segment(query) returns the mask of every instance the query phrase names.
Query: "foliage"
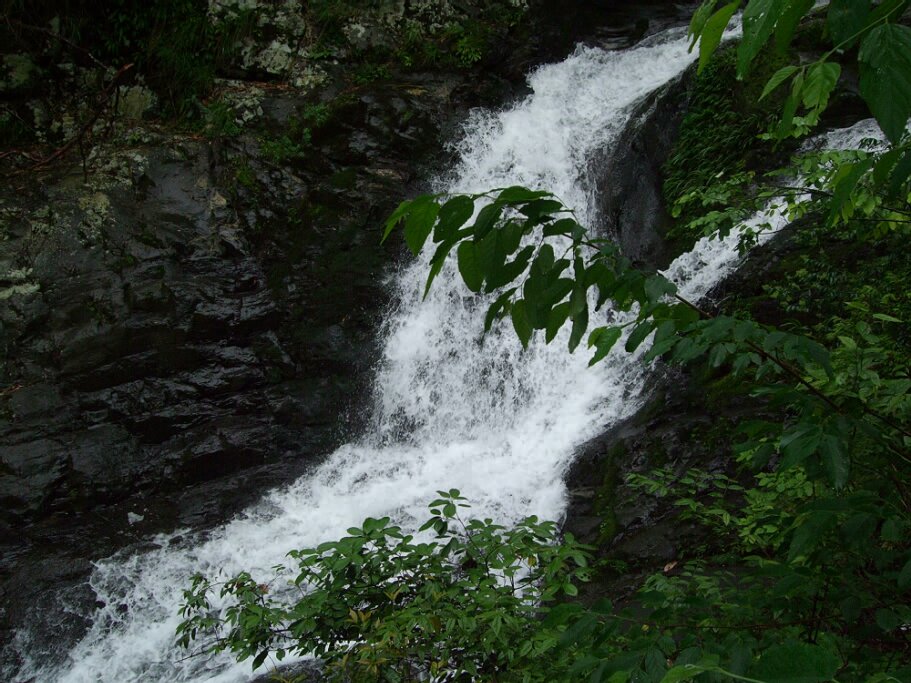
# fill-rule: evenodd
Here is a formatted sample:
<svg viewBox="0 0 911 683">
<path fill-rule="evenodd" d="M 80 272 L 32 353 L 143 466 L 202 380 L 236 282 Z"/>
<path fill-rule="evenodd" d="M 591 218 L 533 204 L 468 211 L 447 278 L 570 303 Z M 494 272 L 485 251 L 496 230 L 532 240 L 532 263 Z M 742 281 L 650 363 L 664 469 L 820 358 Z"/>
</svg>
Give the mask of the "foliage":
<svg viewBox="0 0 911 683">
<path fill-rule="evenodd" d="M 828 32 L 833 46 L 817 60 L 809 64 L 784 66 L 770 78 L 763 92 L 765 97 L 790 81 L 791 85 L 775 135 L 780 138 L 804 135 L 817 124 L 842 73 L 842 67 L 831 59 L 857 46 L 861 94 L 889 140 L 897 145 L 902 141 L 911 110 L 911 28 L 897 23 L 910 4 L 905 0 L 887 0 L 875 6 L 866 0 L 837 0 L 829 4 L 826 15 Z M 743 38 L 737 49 L 737 74 L 741 79 L 749 73 L 757 56 L 771 39 L 780 51 L 790 44 L 800 20 L 814 9 L 814 3 L 808 0 L 751 0 L 746 6 L 743 16 Z M 711 37 L 721 33 L 731 19 L 730 5 L 736 8 L 742 3 L 738 0 L 717 11 L 715 0 L 703 3 L 694 16 L 689 29 L 694 41 L 700 37 L 700 69 L 705 67 L 719 43 Z"/>
<path fill-rule="evenodd" d="M 274 163 L 283 163 L 296 158 L 302 157 L 306 151 L 303 146 L 291 140 L 286 134 L 277 138 L 271 139 L 263 139 L 260 144 L 260 149 L 264 157 Z M 304 144 L 309 143 L 309 129 L 304 139 Z"/>
<path fill-rule="evenodd" d="M 36 37 L 46 38 L 46 25 L 57 26 L 55 31 L 61 38 L 55 49 L 74 50 L 73 58 L 83 62 L 88 54 L 116 68 L 127 63 L 135 64 L 135 72 L 143 74 L 149 85 L 159 94 L 166 114 L 185 117 L 198 115 L 198 104 L 211 88 L 216 70 L 230 60 L 239 41 L 253 30 L 256 15 L 248 9 L 223 22 L 213 25 L 207 14 L 208 4 L 203 0 L 170 0 L 166 2 L 139 2 L 135 0 L 112 0 L 102 3 L 79 0 L 60 0 L 48 3 L 33 3 L 22 0 L 5 0 L 0 14 L 10 20 L 0 30 L 8 45 L 17 45 L 25 51 L 36 49 Z"/>
<path fill-rule="evenodd" d="M 556 197 L 547 191 L 513 187 L 465 196 L 423 196 L 402 203 L 386 223 L 386 238 L 400 225 L 412 253 L 433 246 L 425 294 L 452 254 L 467 288 L 487 296 L 486 329 L 506 317 L 526 348 L 537 334 L 549 343 L 561 335 L 572 352 L 586 340 L 593 364 L 605 360 L 618 344 L 646 361 L 701 365 L 748 388 L 762 417 L 740 424 L 730 473 L 658 471 L 630 480 L 649 494 L 674 497 L 681 514 L 710 529 L 722 550 L 707 556 L 686 557 L 647 578 L 630 605 L 559 603 L 532 627 L 514 626 L 529 642 L 548 644 L 531 659 L 509 647 L 491 670 L 478 670 L 475 680 L 626 681 L 738 680 L 757 681 L 900 681 L 911 676 L 911 422 L 911 378 L 908 374 L 906 296 L 860 280 L 844 296 L 830 291 L 824 306 L 805 302 L 806 324 L 783 326 L 707 310 L 684 298 L 662 274 L 635 269 L 614 244 L 590 235 Z M 819 252 L 834 243 L 859 255 L 902 258 L 911 224 L 911 149 L 904 126 L 909 117 L 907 28 L 896 23 L 907 3 L 889 0 L 876 5 L 834 0 L 822 11 L 833 47 L 816 62 L 779 68 L 763 88 L 766 98 L 785 83 L 792 84 L 768 139 L 801 136 L 817 125 L 843 70 L 831 57 L 858 58 L 862 95 L 888 137 L 888 145 L 844 152 L 821 152 L 798 156 L 782 172 L 761 178 L 746 170 L 706 187 L 686 188 L 679 202 L 705 209 L 693 229 L 714 237 L 741 230 L 743 218 L 766 206 L 793 221 L 793 231 Z M 803 0 L 750 0 L 744 12 L 744 36 L 736 52 L 736 72 L 743 78 L 774 36 L 775 49 L 786 50 L 798 23 L 814 4 Z M 694 38 L 702 36 L 700 67 L 709 69 L 723 29 L 739 4 L 708 1 L 696 12 L 691 27 Z M 415 656 L 416 667 L 435 680 L 457 680 L 467 661 L 482 662 L 493 653 L 485 643 L 457 641 L 467 649 L 452 669 L 432 670 L 433 657 Z M 220 645 L 246 656 L 261 656 L 277 643 L 261 625 L 249 633 L 242 629 Z M 346 654 L 345 640 L 324 634 L 301 645 L 337 661 Z M 414 615 L 385 636 L 387 642 L 408 642 L 429 630 Z M 783 306 L 806 278 L 822 275 L 811 260 L 808 270 L 774 294 Z M 753 244 L 767 223 L 740 233 L 744 249 Z M 416 563 L 423 554 L 407 545 L 401 549 Z M 187 596 L 191 608 L 200 593 L 201 582 Z M 265 597 L 253 590 L 252 606 Z M 339 591 L 354 584 L 345 577 Z"/>
<path fill-rule="evenodd" d="M 384 64 L 365 63 L 358 66 L 355 70 L 352 79 L 357 85 L 365 85 L 377 81 L 389 79 L 391 76 L 391 72 L 388 66 Z"/>
<path fill-rule="evenodd" d="M 425 2 L 406 5 L 406 11 L 393 20 L 387 18 L 388 29 L 393 37 L 394 49 L 380 45 L 359 48 L 357 57 L 363 65 L 392 66 L 411 68 L 444 67 L 466 69 L 473 67 L 488 55 L 502 36 L 520 24 L 525 15 L 526 3 L 507 0 L 496 0 L 489 2 L 468 4 L 440 2 Z M 384 9 L 383 3 L 327 0 L 308 3 L 309 17 L 319 29 L 319 45 L 312 54 L 331 54 L 331 46 L 351 48 L 346 35 L 346 26 L 363 16 Z M 363 71 L 354 79 L 355 83 L 362 84 L 380 79 L 375 77 L 364 80 L 368 72 Z"/>
<path fill-rule="evenodd" d="M 233 107 L 221 100 L 217 100 L 203 107 L 204 119 L 204 127 L 203 131 L 206 136 L 211 138 L 232 137 L 241 133 L 241 128 L 236 119 L 236 114 Z"/>
<path fill-rule="evenodd" d="M 187 646 L 201 634 L 214 634 L 213 649 L 228 650 L 242 660 L 253 657 L 254 669 L 264 663 L 272 652 L 279 661 L 289 653 L 314 653 L 324 659 L 330 681 L 388 681 L 421 680 L 428 674 L 437 680 L 488 680 L 502 672 L 520 672 L 498 680 L 548 681 L 534 671 L 537 662 L 557 652 L 558 633 L 540 628 L 538 618 L 559 595 L 577 595 L 576 582 L 586 579 L 588 560 L 584 549 L 568 535 L 558 544 L 556 524 L 529 517 L 508 529 L 491 521 L 461 517 L 468 505 L 457 490 L 449 490 L 430 504 L 432 515 L 416 538 L 391 523 L 389 518 L 369 519 L 338 541 L 288 553 L 298 567 L 290 577 L 285 567 L 277 567 L 273 584 L 262 584 L 245 572 L 217 585 L 198 575 L 185 595 L 178 641 Z M 219 616 L 214 616 L 210 594 L 218 589 L 219 597 L 234 600 Z M 301 593 L 290 598 L 283 583 Z"/>
<path fill-rule="evenodd" d="M 687 108 L 676 140 L 669 156 L 662 169 L 664 178 L 663 192 L 669 206 L 673 206 L 682 197 L 692 193 L 704 195 L 706 187 L 722 179 L 736 179 L 731 187 L 743 192 L 742 178 L 738 175 L 747 169 L 756 170 L 757 161 L 774 157 L 771 142 L 760 143 L 756 136 L 767 130 L 780 103 L 776 98 L 759 99 L 764 83 L 785 61 L 785 56 L 769 51 L 763 53 L 758 68 L 743 81 L 736 80 L 736 48 L 724 48 L 707 63 L 688 89 Z M 675 207 L 675 216 L 681 218 L 680 225 L 685 226 L 699 214 L 689 210 L 684 202 Z M 730 196 L 717 197 L 713 206 L 724 207 L 731 205 Z M 750 159 L 745 158 L 744 149 L 751 149 Z"/>
</svg>

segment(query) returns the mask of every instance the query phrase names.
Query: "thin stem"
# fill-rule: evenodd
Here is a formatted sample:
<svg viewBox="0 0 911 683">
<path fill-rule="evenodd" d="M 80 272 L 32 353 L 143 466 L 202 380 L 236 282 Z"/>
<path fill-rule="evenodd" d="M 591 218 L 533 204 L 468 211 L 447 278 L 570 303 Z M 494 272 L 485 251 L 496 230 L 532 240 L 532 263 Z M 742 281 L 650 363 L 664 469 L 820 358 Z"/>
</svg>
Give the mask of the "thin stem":
<svg viewBox="0 0 911 683">
<path fill-rule="evenodd" d="M 748 340 L 744 343 L 760 356 L 776 365 L 803 386 L 813 395 L 829 406 L 838 414 L 844 414 L 843 408 L 831 398 L 821 391 L 805 378 L 800 371 L 786 362 L 767 352 L 754 342 Z M 862 409 L 864 413 L 876 418 L 891 428 L 906 436 L 911 438 L 911 432 L 874 409 L 862 403 Z M 674 294 L 675 299 L 699 313 L 701 317 L 712 320 L 715 316 L 703 310 L 693 303 L 678 294 Z"/>
</svg>

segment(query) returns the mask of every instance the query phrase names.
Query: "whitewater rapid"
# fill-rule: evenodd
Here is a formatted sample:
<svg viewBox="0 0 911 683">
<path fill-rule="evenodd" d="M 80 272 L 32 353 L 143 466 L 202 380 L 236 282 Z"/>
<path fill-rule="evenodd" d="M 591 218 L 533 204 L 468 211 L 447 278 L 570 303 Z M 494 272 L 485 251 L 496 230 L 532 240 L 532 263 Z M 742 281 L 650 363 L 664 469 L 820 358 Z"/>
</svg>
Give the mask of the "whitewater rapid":
<svg viewBox="0 0 911 683">
<path fill-rule="evenodd" d="M 229 656 L 191 657 L 174 646 L 181 592 L 194 572 L 231 575 L 243 569 L 266 579 L 291 548 L 308 547 L 336 538 L 368 516 L 390 515 L 408 529 L 425 520 L 427 504 L 437 489 L 456 487 L 469 497 L 475 514 L 509 523 L 530 514 L 557 520 L 565 513 L 566 496 L 563 475 L 577 447 L 641 405 L 645 368 L 622 350 L 589 370 L 585 351 L 569 355 L 563 337 L 548 346 L 538 339 L 524 353 L 509 326 L 482 336 L 485 302 L 464 289 L 452 264 L 439 275 L 428 299 L 421 301 L 429 253 L 392 275 L 396 304 L 383 331 L 384 351 L 374 382 L 375 405 L 370 429 L 292 485 L 272 492 L 224 526 L 200 535 L 181 532 L 154 538 L 155 549 L 140 554 L 120 555 L 98 562 L 90 579 L 100 604 L 84 637 L 60 663 L 28 656 L 28 633 L 19 636 L 26 663 L 15 679 L 75 683 L 102 681 L 188 681 L 230 683 L 251 679 L 250 663 L 236 664 Z M 532 94 L 510 109 L 473 113 L 456 145 L 460 162 L 437 186 L 444 192 L 474 192 L 517 184 L 551 190 L 569 206 L 583 225 L 594 225 L 593 203 L 583 170 L 594 151 L 609 148 L 641 98 L 676 78 L 693 61 L 683 29 L 666 32 L 634 48 L 617 53 L 583 46 L 563 62 L 539 68 L 528 77 Z M 736 238 L 720 242 L 704 240 L 667 270 L 686 296 L 697 300 L 737 264 Z"/>
</svg>

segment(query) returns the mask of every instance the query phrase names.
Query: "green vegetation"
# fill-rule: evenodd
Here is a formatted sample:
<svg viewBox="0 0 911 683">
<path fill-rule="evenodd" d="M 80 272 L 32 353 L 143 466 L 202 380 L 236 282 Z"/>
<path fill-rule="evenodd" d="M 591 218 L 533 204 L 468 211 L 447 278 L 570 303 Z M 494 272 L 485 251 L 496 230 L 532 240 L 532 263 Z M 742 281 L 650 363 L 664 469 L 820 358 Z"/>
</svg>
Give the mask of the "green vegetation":
<svg viewBox="0 0 911 683">
<path fill-rule="evenodd" d="M 355 69 L 352 78 L 353 82 L 358 85 L 366 85 L 376 81 L 386 80 L 391 77 L 391 72 L 388 66 L 384 64 L 377 64 L 368 62 L 360 65 Z"/>
<path fill-rule="evenodd" d="M 204 124 L 203 131 L 206 136 L 212 138 L 230 137 L 240 134 L 241 128 L 236 121 L 236 114 L 233 108 L 228 104 L 221 100 L 216 100 L 203 108 L 204 116 Z"/>
<path fill-rule="evenodd" d="M 455 3 L 428 3 L 416 7 L 391 28 L 395 38 L 388 43 L 361 48 L 359 57 L 364 67 L 354 82 L 361 84 L 387 77 L 382 71 L 371 73 L 369 67 L 376 69 L 393 65 L 406 68 L 444 67 L 466 69 L 473 67 L 490 54 L 505 33 L 520 24 L 525 15 L 525 3 L 496 0 L 492 2 L 478 3 L 476 7 L 462 7 Z M 329 56 L 333 54 L 333 47 L 338 48 L 349 44 L 344 28 L 350 22 L 381 5 L 375 2 L 366 4 L 359 2 L 322 0 L 310 4 L 310 15 L 319 28 L 320 40 L 309 54 Z"/>
<path fill-rule="evenodd" d="M 432 515 L 421 530 L 434 532 L 426 541 L 406 534 L 387 519 L 365 519 L 362 528 L 351 528 L 344 539 L 288 554 L 298 567 L 286 580 L 287 569 L 278 566 L 273 585 L 261 584 L 245 573 L 217 586 L 198 575 L 185 595 L 184 620 L 179 630 L 180 642 L 188 646 L 200 632 L 223 629 L 212 647 L 230 651 L 242 659 L 254 657 L 254 667 L 263 663 L 272 652 L 279 661 L 289 652 L 312 651 L 324 659 L 329 680 L 422 680 L 423 671 L 437 677 L 455 669 L 486 681 L 507 670 L 533 671 L 541 659 L 554 655 L 559 645 L 559 631 L 540 629 L 537 619 L 559 595 L 577 595 L 575 581 L 586 576 L 588 560 L 583 548 L 568 537 L 558 544 L 556 524 L 531 517 L 508 529 L 487 520 L 462 518 L 468 506 L 458 490 L 449 490 L 430 504 Z M 221 618 L 211 617 L 210 592 L 237 599 Z M 283 583 L 306 590 L 307 599 L 288 604 Z M 526 676 L 525 680 L 548 681 L 543 666 L 538 674 Z"/>
<path fill-rule="evenodd" d="M 304 146 L 293 141 L 286 135 L 273 139 L 265 139 L 261 141 L 260 148 L 264 158 L 275 163 L 283 163 L 293 159 L 302 157 L 305 152 Z M 304 142 L 309 143 L 309 130 Z"/>
<path fill-rule="evenodd" d="M 676 202 L 694 191 L 704 197 L 704 189 L 720 178 L 738 177 L 741 172 L 769 170 L 769 159 L 782 159 L 782 153 L 769 141 L 764 142 L 757 139 L 760 134 L 768 130 L 781 104 L 781 98 L 759 99 L 765 83 L 786 61 L 785 56 L 770 49 L 763 51 L 754 70 L 743 81 L 736 78 L 737 49 L 728 46 L 720 51 L 695 78 L 688 92 L 689 103 L 676 142 L 663 168 L 664 182 L 663 191 L 667 205 L 671 207 L 678 220 L 678 235 L 691 244 L 699 235 L 687 234 L 686 226 L 702 212 L 692 211 L 690 206 Z M 719 207 L 724 205 L 729 198 L 719 199 Z"/>
<path fill-rule="evenodd" d="M 103 3 L 74 0 L 35 3 L 24 0 L 0 0 L 0 39 L 6 52 L 25 54 L 44 71 L 43 78 L 67 77 L 57 66 L 62 63 L 118 69 L 129 64 L 129 78 L 139 76 L 158 96 L 164 117 L 200 120 L 217 74 L 231 73 L 244 41 L 261 31 L 256 22 L 264 9 L 254 6 L 235 7 L 216 20 L 205 0 L 172 0 L 145 3 L 134 0 L 113 0 Z M 480 4 L 478 10 L 445 4 L 409 8 L 393 22 L 368 29 L 380 34 L 376 45 L 361 46 L 345 32 L 366 17 L 380 16 L 392 9 L 379 2 L 337 2 L 327 1 L 303 3 L 304 22 L 313 29 L 306 52 L 313 61 L 341 56 L 351 67 L 349 80 L 358 86 L 389 78 L 394 69 L 436 67 L 470 68 L 482 59 L 524 17 L 525 7 L 503 0 Z M 22 140 L 22 132 L 4 110 L 0 130 L 4 139 Z"/>
<path fill-rule="evenodd" d="M 230 60 L 239 41 L 253 30 L 255 19 L 253 11 L 242 11 L 228 21 L 213 24 L 207 15 L 207 3 L 200 0 L 171 0 L 167 2 L 138 2 L 134 0 L 114 0 L 105 3 L 71 0 L 49 3 L 34 3 L 21 0 L 4 0 L 0 14 L 8 19 L 0 28 L 0 37 L 8 47 L 29 52 L 50 39 L 47 27 L 54 26 L 52 33 L 60 37 L 59 41 L 51 41 L 52 49 L 71 53 L 69 57 L 83 63 L 89 55 L 116 68 L 129 63 L 135 64 L 134 71 L 143 75 L 160 97 L 165 114 L 169 116 L 197 116 L 200 102 L 211 89 L 216 70 Z"/>
<path fill-rule="evenodd" d="M 181 643 L 223 626 L 222 636 L 209 645 L 261 663 L 273 653 L 314 651 L 331 662 L 330 675 L 350 681 L 634 681 L 899 682 L 911 678 L 911 400 L 907 242 L 911 223 L 911 140 L 905 128 L 911 114 L 911 29 L 897 22 L 909 3 L 893 0 L 877 4 L 835 0 L 822 10 L 830 49 L 814 62 L 778 66 L 761 93 L 765 98 L 790 82 L 768 139 L 801 137 L 817 125 L 842 72 L 834 57 L 858 62 L 861 94 L 889 139 L 886 147 L 802 155 L 777 174 L 761 177 L 732 158 L 729 175 L 680 188 L 682 206 L 694 209 L 693 234 L 725 235 L 738 227 L 742 218 L 773 200 L 792 221 L 793 258 L 784 278 L 765 287 L 781 316 L 764 320 L 747 301 L 735 302 L 738 313 L 708 311 L 683 298 L 662 274 L 635 270 L 614 244 L 591 236 L 549 192 L 514 187 L 466 196 L 424 196 L 402 203 L 386 223 L 386 237 L 400 224 L 412 253 L 433 244 L 427 289 L 452 253 L 469 290 L 498 295 L 487 312 L 486 328 L 508 317 L 523 347 L 539 332 L 549 342 L 568 324 L 570 352 L 586 341 L 597 364 L 620 342 L 629 354 L 646 345 L 644 358 L 693 367 L 750 395 L 759 418 L 738 423 L 729 474 L 662 467 L 627 477 L 627 484 L 650 495 L 672 499 L 683 517 L 704 527 L 714 540 L 709 549 L 688 549 L 674 569 L 652 573 L 627 604 L 548 602 L 560 594 L 572 597 L 589 561 L 571 537 L 558 544 L 554 527 L 531 519 L 509 531 L 488 521 L 460 521 L 458 491 L 443 495 L 424 530 L 438 535 L 426 543 L 416 542 L 382 520 L 370 520 L 339 542 L 292 553 L 301 568 L 296 583 L 311 589 L 293 597 L 269 593 L 245 573 L 223 585 L 222 596 L 235 599 L 221 616 L 210 614 L 210 582 L 198 576 L 186 596 Z M 744 11 L 744 38 L 734 52 L 722 57 L 743 78 L 771 39 L 783 50 L 814 3 L 797 0 L 751 0 Z M 695 13 L 690 31 L 701 38 L 700 65 L 706 74 L 723 30 L 740 3 L 721 6 L 710 0 Z M 591 313 L 607 304 L 626 315 L 590 330 Z M 608 509 L 615 473 L 606 471 L 601 503 Z M 526 573 L 528 592 L 515 591 L 513 581 Z M 756 231 L 742 235 L 744 247 L 756 239 Z"/>
</svg>

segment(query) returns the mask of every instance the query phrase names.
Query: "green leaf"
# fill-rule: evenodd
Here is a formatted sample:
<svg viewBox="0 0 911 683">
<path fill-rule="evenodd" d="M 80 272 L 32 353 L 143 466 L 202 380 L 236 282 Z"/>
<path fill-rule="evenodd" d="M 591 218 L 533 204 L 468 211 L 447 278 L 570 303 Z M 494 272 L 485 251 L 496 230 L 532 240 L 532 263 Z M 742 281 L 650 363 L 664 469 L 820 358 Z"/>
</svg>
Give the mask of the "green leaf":
<svg viewBox="0 0 911 683">
<path fill-rule="evenodd" d="M 838 216 L 843 214 L 844 207 L 849 204 L 851 196 L 861 179 L 871 168 L 875 160 L 873 157 L 853 163 L 845 164 L 840 167 L 833 178 L 832 182 L 833 186 L 832 197 L 829 204 L 829 221 L 835 220 Z"/>
<path fill-rule="evenodd" d="M 826 511 L 817 511 L 802 520 L 796 529 L 791 542 L 788 553 L 788 561 L 793 561 L 802 556 L 807 555 L 824 540 L 824 536 L 834 527 L 838 518 L 834 513 Z"/>
<path fill-rule="evenodd" d="M 802 93 L 803 105 L 810 109 L 824 109 L 841 73 L 841 67 L 835 62 L 820 62 L 811 66 L 807 73 L 805 86 Z"/>
<path fill-rule="evenodd" d="M 665 674 L 659 683 L 677 683 L 681 681 L 691 680 L 701 674 L 711 670 L 695 664 L 684 664 L 672 668 Z"/>
<path fill-rule="evenodd" d="M 875 616 L 875 622 L 880 629 L 887 633 L 895 630 L 902 625 L 902 620 L 896 612 L 890 609 L 876 609 Z"/>
<path fill-rule="evenodd" d="M 551 199 L 537 199 L 519 208 L 520 212 L 525 215 L 534 223 L 545 222 L 551 215 L 565 209 L 561 202 Z"/>
<path fill-rule="evenodd" d="M 588 326 L 588 308 L 587 306 L 580 312 L 572 316 L 573 322 L 568 346 L 571 353 L 577 348 Z"/>
<path fill-rule="evenodd" d="M 474 212 L 474 202 L 470 197 L 463 195 L 457 195 L 449 200 L 440 207 L 437 224 L 434 233 L 434 241 L 441 242 L 454 238 L 456 233 L 472 216 Z"/>
<path fill-rule="evenodd" d="M 840 659 L 836 654 L 821 646 L 792 641 L 769 648 L 763 652 L 758 662 L 751 668 L 749 676 L 770 683 L 823 683 L 832 679 L 840 666 Z"/>
<path fill-rule="evenodd" d="M 779 18 L 775 30 L 775 37 L 776 49 L 779 54 L 784 54 L 790 44 L 796 29 L 801 20 L 812 8 L 816 0 L 789 0 L 782 14 Z"/>
<path fill-rule="evenodd" d="M 861 94 L 888 139 L 895 145 L 900 141 L 911 114 L 911 27 L 885 23 L 873 29 L 862 40 L 858 57 L 860 64 L 860 88 Z"/>
<path fill-rule="evenodd" d="M 521 186 L 512 186 L 502 190 L 498 196 L 498 201 L 509 204 L 526 203 L 539 199 L 553 196 L 549 191 L 537 191 Z"/>
<path fill-rule="evenodd" d="M 261 666 L 269 655 L 269 649 L 260 652 L 254 659 L 252 665 L 252 669 L 255 670 Z"/>
<path fill-rule="evenodd" d="M 492 291 L 512 282 L 526 270 L 529 261 L 535 250 L 534 245 L 528 245 L 519 252 L 513 260 L 505 264 L 487 277 L 487 290 Z"/>
<path fill-rule="evenodd" d="M 501 246 L 500 233 L 498 231 L 488 233 L 484 238 L 475 237 L 475 253 L 477 265 L 486 280 L 495 275 L 504 264 L 506 256 L 505 251 Z"/>
<path fill-rule="evenodd" d="M 590 367 L 605 358 L 622 335 L 622 328 L 618 327 L 602 327 L 594 330 L 589 337 L 588 344 L 589 348 L 593 346 L 597 349 L 595 353 L 588 363 Z"/>
<path fill-rule="evenodd" d="M 576 228 L 580 227 L 576 221 L 570 218 L 563 218 L 551 223 L 546 224 L 543 230 L 543 236 L 546 237 L 560 235 L 572 235 Z"/>
<path fill-rule="evenodd" d="M 705 0 L 694 13 L 688 29 L 688 34 L 692 39 L 689 49 L 691 52 L 704 29 L 705 25 L 717 4 L 717 0 Z"/>
<path fill-rule="evenodd" d="M 480 240 L 486 236 L 493 228 L 499 220 L 503 210 L 502 204 L 494 203 L 483 207 L 480 211 L 474 225 L 474 234 L 475 240 Z"/>
<path fill-rule="evenodd" d="M 909 0 L 882 0 L 872 11 L 869 15 L 864 28 L 869 28 L 883 21 L 888 20 L 896 21 L 900 18 L 909 6 Z"/>
<path fill-rule="evenodd" d="M 883 541 L 894 543 L 900 542 L 905 538 L 902 534 L 902 524 L 897 518 L 889 518 L 883 523 L 880 536 Z"/>
<path fill-rule="evenodd" d="M 420 197 L 415 200 L 408 200 L 402 201 L 396 209 L 386 221 L 384 233 L 381 240 L 381 244 L 385 241 L 402 218 L 406 216 L 410 211 L 414 202 L 425 197 Z"/>
<path fill-rule="evenodd" d="M 870 11 L 870 0 L 831 0 L 827 15 L 827 20 L 829 31 L 835 44 L 840 45 L 845 49 L 850 48 L 856 41 L 856 37 L 848 43 L 849 38 L 856 35 L 865 25 Z"/>
<path fill-rule="evenodd" d="M 523 347 L 527 349 L 533 330 L 528 318 L 526 304 L 525 300 L 518 300 L 512 305 L 511 312 L 512 323 L 516 333 Z"/>
<path fill-rule="evenodd" d="M 895 148 L 885 153 L 876 161 L 873 171 L 873 179 L 876 184 L 881 186 L 886 184 L 892 174 L 892 172 L 899 160 L 903 151 L 901 148 Z"/>
<path fill-rule="evenodd" d="M 771 36 L 777 21 L 784 7 L 784 0 L 750 0 L 743 14 L 743 37 L 738 48 L 737 70 L 738 78 L 742 78 L 748 73 L 751 63 Z"/>
<path fill-rule="evenodd" d="M 553 247 L 549 244 L 545 243 L 540 247 L 539 252 L 532 264 L 532 269 L 543 275 L 548 273 L 553 268 L 555 261 L 555 256 Z"/>
<path fill-rule="evenodd" d="M 792 81 L 791 91 L 782 108 L 781 120 L 776 131 L 777 138 L 785 138 L 790 135 L 793 127 L 793 119 L 801 100 L 801 96 L 804 83 L 804 77 L 802 69 L 796 75 Z"/>
<path fill-rule="evenodd" d="M 907 182 L 911 176 L 911 148 L 905 150 L 902 157 L 896 164 L 892 172 L 888 193 L 890 198 L 897 198 L 902 192 L 902 188 Z"/>
<path fill-rule="evenodd" d="M 901 590 L 907 590 L 911 585 L 911 559 L 909 559 L 900 572 L 897 580 L 898 586 Z"/>
<path fill-rule="evenodd" d="M 519 249 L 524 234 L 526 229 L 525 225 L 515 220 L 511 220 L 501 227 L 500 232 L 500 237 L 504 251 L 508 254 L 512 254 Z"/>
<path fill-rule="evenodd" d="M 740 5 L 740 0 L 735 0 L 717 11 L 707 20 L 701 32 L 700 40 L 698 72 L 701 72 L 708 63 L 720 43 L 723 33 L 734 13 Z"/>
<path fill-rule="evenodd" d="M 833 486 L 837 490 L 844 488 L 848 481 L 850 470 L 850 458 L 848 454 L 842 447 L 842 443 L 834 434 L 825 434 L 818 445 L 824 468 Z"/>
<path fill-rule="evenodd" d="M 569 302 L 564 302 L 551 309 L 547 322 L 546 329 L 546 342 L 549 343 L 554 339 L 559 330 L 569 317 L 570 311 L 570 306 Z"/>
<path fill-rule="evenodd" d="M 760 97 L 760 101 L 765 98 L 785 81 L 798 71 L 798 67 L 792 65 L 788 65 L 778 70 L 769 80 L 766 84 L 764 89 Z"/>
<path fill-rule="evenodd" d="M 587 290 L 583 281 L 576 277 L 575 286 L 571 294 L 570 301 L 572 315 L 578 315 L 587 305 Z"/>
<path fill-rule="evenodd" d="M 657 303 L 664 295 L 676 293 L 677 289 L 676 285 L 661 275 L 654 275 L 646 279 L 644 286 L 645 293 L 648 299 L 649 303 Z"/>
<path fill-rule="evenodd" d="M 447 256 L 455 244 L 455 241 L 448 241 L 439 245 L 431 261 L 431 265 L 423 294 L 424 300 L 428 295 L 433 282 L 445 264 Z"/>
<path fill-rule="evenodd" d="M 850 595 L 839 602 L 839 607 L 845 620 L 849 622 L 857 620 L 861 614 L 862 606 L 859 598 L 855 595 Z"/>
<path fill-rule="evenodd" d="M 524 298 L 526 302 L 529 321 L 533 328 L 540 329 L 546 326 L 549 309 L 546 302 L 545 289 L 547 285 L 545 276 L 535 273 L 534 263 L 531 270 L 532 275 L 526 279 L 523 289 Z"/>
<path fill-rule="evenodd" d="M 799 464 L 816 451 L 822 439 L 822 429 L 816 424 L 802 424 L 784 432 L 779 443 L 779 447 L 783 455 L 781 466 L 784 469 Z"/>
<path fill-rule="evenodd" d="M 467 241 L 461 243 L 457 251 L 458 266 L 460 274 L 470 290 L 474 292 L 479 292 L 483 286 L 484 274 L 479 267 L 476 246 L 474 242 Z"/>
<path fill-rule="evenodd" d="M 405 240 L 410 249 L 415 256 L 419 254 L 432 230 L 440 207 L 435 201 L 428 197 L 428 201 L 413 204 L 410 212 L 405 220 Z"/>
<path fill-rule="evenodd" d="M 635 351 L 655 328 L 656 324 L 654 320 L 648 319 L 638 324 L 627 339 L 625 346 L 626 351 L 631 353 Z"/>
</svg>

